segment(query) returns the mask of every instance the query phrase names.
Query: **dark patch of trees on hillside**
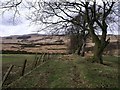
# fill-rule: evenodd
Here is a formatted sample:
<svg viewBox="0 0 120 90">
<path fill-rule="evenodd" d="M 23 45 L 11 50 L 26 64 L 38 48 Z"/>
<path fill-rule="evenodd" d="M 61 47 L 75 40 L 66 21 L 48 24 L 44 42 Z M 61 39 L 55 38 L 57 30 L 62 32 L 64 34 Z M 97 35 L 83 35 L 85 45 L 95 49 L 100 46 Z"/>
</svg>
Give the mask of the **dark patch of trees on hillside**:
<svg viewBox="0 0 120 90">
<path fill-rule="evenodd" d="M 19 51 L 7 50 L 3 50 L 1 51 L 0 52 L 2 54 L 35 54 L 37 53 L 35 52 L 20 51 L 18 50 Z M 66 55 L 66 53 L 51 53 L 49 54 L 56 55 Z M 38 52 L 37 54 L 44 54 L 43 53 L 43 52 Z M 47 54 L 46 52 L 45 54 Z"/>
<path fill-rule="evenodd" d="M 12 39 L 12 37 L 6 37 L 6 39 Z"/>
<path fill-rule="evenodd" d="M 19 51 L 7 50 L 2 50 L 2 52 L 1 50 L 2 54 L 34 54 L 31 52 L 23 51 Z"/>
<path fill-rule="evenodd" d="M 20 47 L 35 47 L 35 44 L 25 44 Z"/>
<path fill-rule="evenodd" d="M 30 36 L 21 36 L 17 37 L 17 39 L 28 39 L 32 37 Z"/>
</svg>

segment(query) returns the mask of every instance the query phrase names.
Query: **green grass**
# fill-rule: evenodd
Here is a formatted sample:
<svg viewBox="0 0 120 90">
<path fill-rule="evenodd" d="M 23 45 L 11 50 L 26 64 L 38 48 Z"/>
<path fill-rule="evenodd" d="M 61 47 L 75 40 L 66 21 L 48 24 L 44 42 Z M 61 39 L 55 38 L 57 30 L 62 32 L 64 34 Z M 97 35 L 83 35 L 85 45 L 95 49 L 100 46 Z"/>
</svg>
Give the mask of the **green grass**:
<svg viewBox="0 0 120 90">
<path fill-rule="evenodd" d="M 2 60 L 3 64 L 5 62 L 9 62 L 18 61 L 16 62 L 21 61 L 22 61 L 26 59 L 31 60 L 33 60 L 35 56 L 33 53 L 33 55 L 29 54 L 31 55 L 27 54 L 2 54 Z"/>
<path fill-rule="evenodd" d="M 5 85 L 3 86 L 6 86 L 15 80 L 19 78 L 21 73 L 23 64 L 25 59 L 27 59 L 26 70 L 25 68 L 25 73 L 29 72 L 32 68 L 32 65 L 35 58 L 35 54 L 30 55 L 32 54 L 2 54 L 2 78 L 4 76 L 6 72 L 10 65 L 14 65 L 14 66 L 9 76 L 5 82 Z"/>
<path fill-rule="evenodd" d="M 31 73 L 25 76 L 17 81 L 13 82 L 10 86 L 12 88 L 49 88 L 118 88 L 118 57 L 110 56 L 106 56 L 104 57 L 104 61 L 105 65 L 103 65 L 96 63 L 91 63 L 85 60 L 84 59 L 77 56 L 73 55 L 74 60 L 58 60 L 58 58 L 57 57 L 52 60 L 47 60 L 46 63 L 45 63 L 37 68 Z"/>
<path fill-rule="evenodd" d="M 3 54 L 2 57 L 2 65 L 3 75 L 5 71 L 6 73 L 6 71 L 11 64 L 15 66 L 13 67 L 16 67 L 16 69 L 20 67 L 22 67 L 23 64 L 25 59 L 27 59 L 27 65 L 32 64 L 33 61 L 35 57 L 35 55 L 31 55 L 27 54 L 29 55 L 19 54 Z"/>
</svg>

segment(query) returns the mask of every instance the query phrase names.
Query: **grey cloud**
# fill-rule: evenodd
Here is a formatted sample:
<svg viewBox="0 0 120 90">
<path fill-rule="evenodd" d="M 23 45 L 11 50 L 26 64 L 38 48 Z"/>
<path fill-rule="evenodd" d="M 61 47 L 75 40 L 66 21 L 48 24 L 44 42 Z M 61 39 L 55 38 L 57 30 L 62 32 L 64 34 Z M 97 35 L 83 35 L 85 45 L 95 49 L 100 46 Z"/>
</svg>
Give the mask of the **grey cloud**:
<svg viewBox="0 0 120 90">
<path fill-rule="evenodd" d="M 16 26 L 22 24 L 24 22 L 24 18 L 21 16 L 16 15 L 15 18 L 13 13 L 9 11 L 10 12 L 7 12 L 0 16 L 0 24 L 8 26 Z"/>
<path fill-rule="evenodd" d="M 5 25 L 9 25 L 14 26 L 22 24 L 23 22 L 21 18 L 16 18 L 14 19 L 10 17 L 8 18 L 2 18 L 2 24 Z"/>
</svg>

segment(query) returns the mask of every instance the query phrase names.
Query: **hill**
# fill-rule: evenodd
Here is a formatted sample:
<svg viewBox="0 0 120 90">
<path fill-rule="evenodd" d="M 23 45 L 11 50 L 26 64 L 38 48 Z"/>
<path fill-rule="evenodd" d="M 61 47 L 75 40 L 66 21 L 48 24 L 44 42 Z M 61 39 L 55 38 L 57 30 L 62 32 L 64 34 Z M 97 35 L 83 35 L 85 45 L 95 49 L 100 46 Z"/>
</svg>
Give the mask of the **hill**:
<svg viewBox="0 0 120 90">
<path fill-rule="evenodd" d="M 2 50 L 17 51 L 25 51 L 34 53 L 38 52 L 39 53 L 66 53 L 67 45 L 68 41 L 69 43 L 69 38 L 63 35 L 53 35 L 55 36 L 47 35 L 31 34 L 27 35 L 24 35 L 20 36 L 16 35 L 16 36 L 3 37 L 2 40 Z"/>
<path fill-rule="evenodd" d="M 28 53 L 37 53 L 35 52 L 40 53 L 60 53 L 65 54 L 69 53 L 68 48 L 70 40 L 71 39 L 67 36 L 63 35 L 49 35 L 33 34 L 29 34 L 27 35 L 17 35 L 5 37 L 1 37 L 2 39 L 1 43 L 2 45 L 2 49 L 3 53 L 15 53 L 19 52 Z M 120 38 L 120 36 L 108 35 L 107 38 L 111 37 L 110 38 L 110 43 L 106 49 L 105 55 L 106 54 L 112 54 L 110 55 L 114 54 L 117 55 L 118 53 L 119 48 L 118 46 L 118 42 Z M 94 42 L 93 44 L 91 39 L 90 38 L 87 42 L 86 49 L 86 53 L 90 53 L 91 54 L 93 50 Z"/>
</svg>

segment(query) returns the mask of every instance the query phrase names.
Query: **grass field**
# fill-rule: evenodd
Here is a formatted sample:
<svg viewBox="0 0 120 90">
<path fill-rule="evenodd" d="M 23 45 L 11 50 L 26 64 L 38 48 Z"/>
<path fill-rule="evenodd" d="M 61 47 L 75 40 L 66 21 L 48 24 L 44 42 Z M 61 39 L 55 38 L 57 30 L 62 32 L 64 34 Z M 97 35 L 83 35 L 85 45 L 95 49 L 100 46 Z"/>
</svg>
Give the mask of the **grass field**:
<svg viewBox="0 0 120 90">
<path fill-rule="evenodd" d="M 15 78 L 18 80 L 10 81 L 13 83 L 9 84 L 10 89 L 11 88 L 47 88 L 118 88 L 118 61 L 119 57 L 109 56 L 105 56 L 104 59 L 104 64 L 106 65 L 102 65 L 97 63 L 91 63 L 87 61 L 83 58 L 81 58 L 75 55 L 65 55 L 63 56 L 61 55 L 57 57 L 50 60 L 48 60 L 42 65 L 38 67 L 29 74 L 19 79 L 20 78 Z M 28 59 L 30 64 L 36 55 L 3 55 L 3 68 L 9 64 L 13 64 L 13 63 L 17 65 L 22 65 L 24 59 Z M 5 71 L 4 69 L 3 71 Z"/>
<path fill-rule="evenodd" d="M 14 66 L 9 76 L 4 85 L 5 86 L 6 86 L 15 80 L 19 78 L 21 73 L 23 64 L 25 59 L 27 59 L 27 62 L 25 72 L 26 73 L 32 69 L 33 60 L 35 59 L 35 55 L 21 54 L 3 54 L 2 57 L 2 76 L 4 76 L 6 72 L 10 65 L 14 65 Z"/>
</svg>

